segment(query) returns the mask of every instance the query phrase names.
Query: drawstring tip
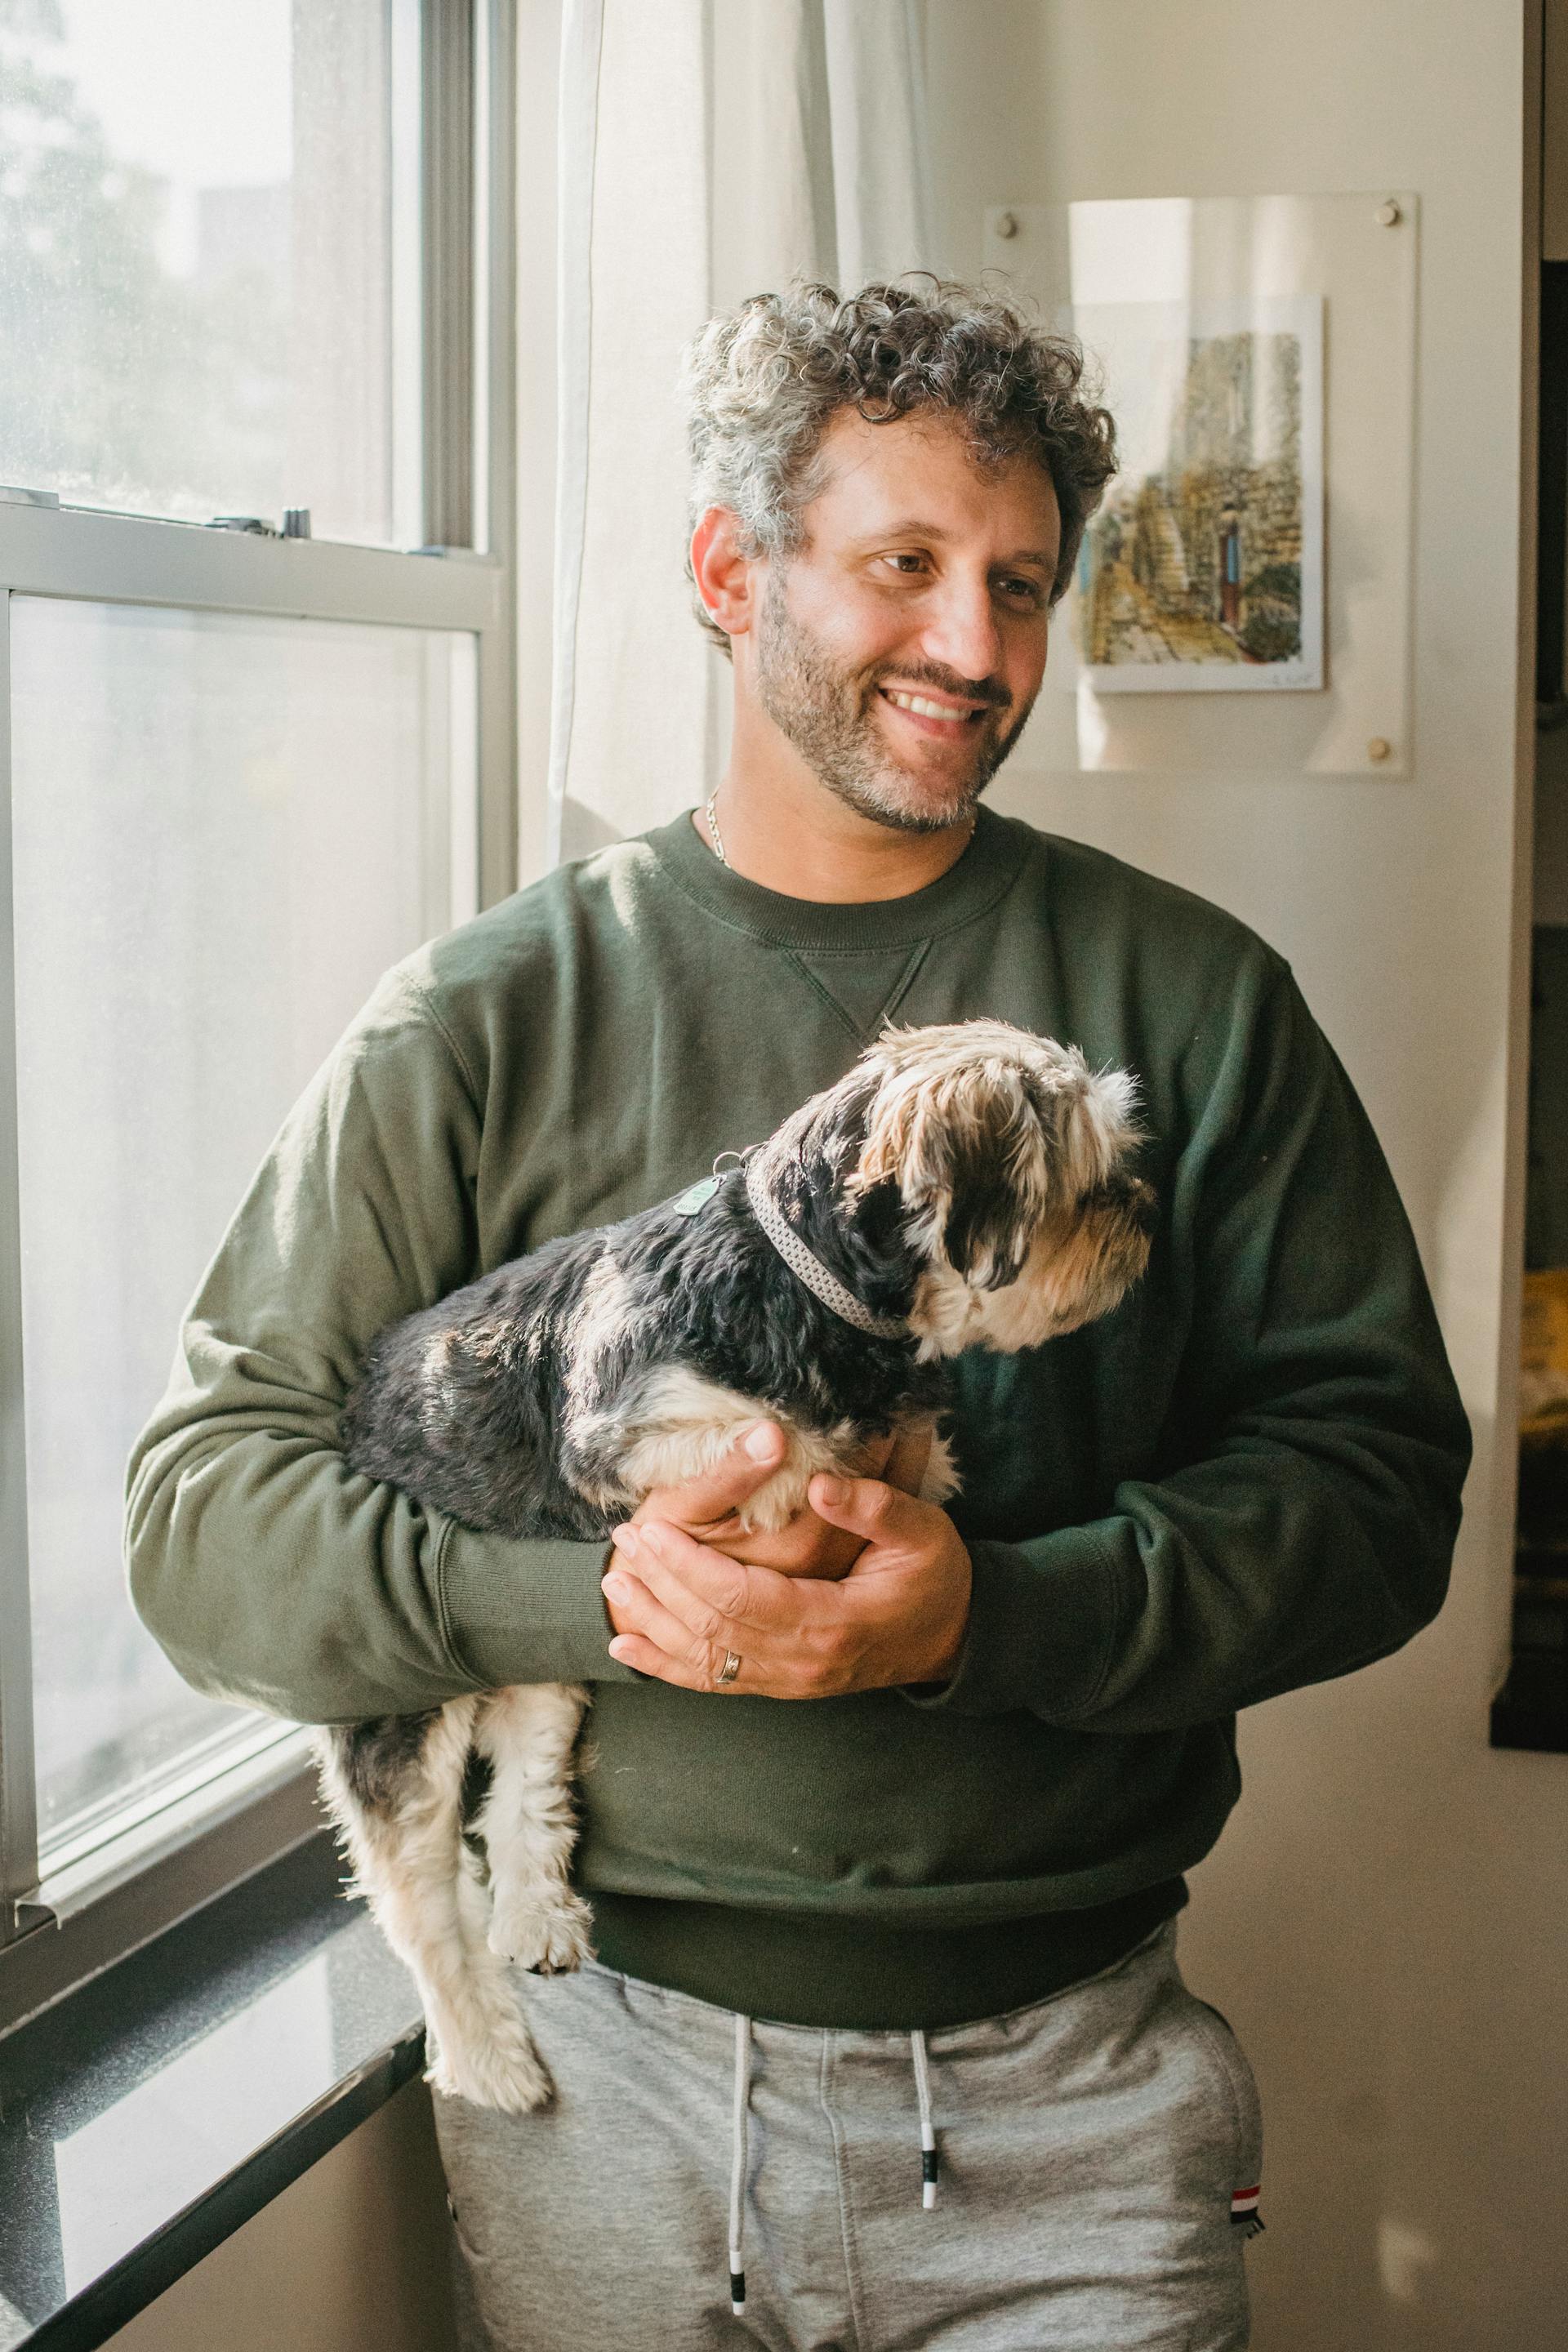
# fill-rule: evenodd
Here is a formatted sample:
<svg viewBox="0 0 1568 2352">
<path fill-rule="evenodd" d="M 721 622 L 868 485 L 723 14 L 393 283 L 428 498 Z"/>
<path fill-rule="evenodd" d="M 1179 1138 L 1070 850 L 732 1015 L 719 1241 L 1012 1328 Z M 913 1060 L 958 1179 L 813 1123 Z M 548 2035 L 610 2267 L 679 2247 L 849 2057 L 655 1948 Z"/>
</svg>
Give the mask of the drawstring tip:
<svg viewBox="0 0 1568 2352">
<path fill-rule="evenodd" d="M 917 2030 L 910 2034 L 920 2122 L 920 2136 L 921 2150 L 922 2210 L 929 2210 L 935 2207 L 940 2162 L 931 2106 L 929 2070 L 929 2057 L 924 2033 Z"/>
<path fill-rule="evenodd" d="M 745 2279 L 743 2271 L 731 2267 L 730 2279 L 731 2314 L 738 2316 L 744 2313 L 746 2299 Z"/>
</svg>

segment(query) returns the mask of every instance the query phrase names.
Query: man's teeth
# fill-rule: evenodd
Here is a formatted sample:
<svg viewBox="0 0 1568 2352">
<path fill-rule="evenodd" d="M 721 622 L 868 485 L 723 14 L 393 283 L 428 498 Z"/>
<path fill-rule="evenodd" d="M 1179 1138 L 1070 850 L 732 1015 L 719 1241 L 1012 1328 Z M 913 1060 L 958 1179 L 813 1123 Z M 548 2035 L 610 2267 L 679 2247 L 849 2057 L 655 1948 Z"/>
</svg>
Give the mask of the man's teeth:
<svg viewBox="0 0 1568 2352">
<path fill-rule="evenodd" d="M 963 720 L 971 716 L 971 707 L 940 703 L 917 695 L 884 688 L 887 698 L 897 706 L 919 714 L 947 720 Z"/>
</svg>

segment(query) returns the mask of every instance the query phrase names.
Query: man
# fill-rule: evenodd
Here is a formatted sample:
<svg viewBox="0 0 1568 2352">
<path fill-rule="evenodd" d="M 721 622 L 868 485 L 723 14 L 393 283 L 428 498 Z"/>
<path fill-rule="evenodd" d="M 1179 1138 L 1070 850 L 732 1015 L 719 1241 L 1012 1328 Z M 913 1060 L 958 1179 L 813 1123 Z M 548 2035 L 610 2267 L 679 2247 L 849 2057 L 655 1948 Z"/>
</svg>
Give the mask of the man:
<svg viewBox="0 0 1568 2352">
<path fill-rule="evenodd" d="M 1237 2347 L 1247 2334 L 1242 2257 L 1260 2165 L 1256 2089 L 1233 2037 L 1180 1983 L 1170 1923 L 1237 1793 L 1234 1710 L 1394 1650 L 1440 1604 L 1468 1444 L 1408 1228 L 1364 1116 L 1278 957 L 1229 917 L 1102 856 L 979 808 L 1041 685 L 1051 614 L 1113 459 L 1109 419 L 1082 398 L 1077 357 L 994 298 L 871 287 L 844 304 L 820 288 L 755 300 L 708 327 L 693 355 L 694 582 L 703 621 L 734 660 L 733 757 L 708 806 L 528 890 L 392 973 L 287 1126 L 193 1307 L 177 1378 L 132 1466 L 131 1568 L 146 1621 L 193 1681 L 307 1720 L 416 1711 L 467 1689 L 562 1678 L 595 1685 L 577 1867 L 595 1910 L 598 1964 L 524 1991 L 557 2100 L 524 2119 L 437 2102 L 479 2341 L 506 2347 L 772 2344 Z M 668 1196 L 835 1077 L 881 1025 L 999 1015 L 1139 1074 L 1161 1221 L 1146 1280 L 1102 1323 L 1026 1356 L 961 1359 L 954 1437 L 965 1487 L 949 1513 L 913 1499 L 921 1465 L 812 1487 L 812 1510 L 770 1541 L 739 1536 L 733 1511 L 776 1456 L 780 1433 L 763 1421 L 710 1482 L 647 1498 L 613 1547 L 478 1536 L 342 1468 L 337 1411 L 376 1329 L 524 1248 Z M 734 2318 L 726 2273 L 744 2237 L 748 2289 Z M 921 2205 L 921 2143 L 942 2166 L 935 2206 Z"/>
</svg>

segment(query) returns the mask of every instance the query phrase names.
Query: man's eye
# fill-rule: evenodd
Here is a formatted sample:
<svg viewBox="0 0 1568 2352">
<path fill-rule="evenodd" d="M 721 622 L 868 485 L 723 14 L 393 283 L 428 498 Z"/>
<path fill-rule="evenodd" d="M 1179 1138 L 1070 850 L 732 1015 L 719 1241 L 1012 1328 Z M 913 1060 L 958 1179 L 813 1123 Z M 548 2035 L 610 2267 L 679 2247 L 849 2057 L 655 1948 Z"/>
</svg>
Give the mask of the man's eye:
<svg viewBox="0 0 1568 2352">
<path fill-rule="evenodd" d="M 1044 601 L 1044 590 L 1040 583 L 1031 579 L 1019 577 L 1005 579 L 998 583 L 1001 593 L 1014 601 L 1021 601 L 1037 609 Z"/>
<path fill-rule="evenodd" d="M 903 576 L 914 576 L 925 569 L 925 559 L 921 555 L 906 552 L 897 552 L 882 559 Z"/>
</svg>

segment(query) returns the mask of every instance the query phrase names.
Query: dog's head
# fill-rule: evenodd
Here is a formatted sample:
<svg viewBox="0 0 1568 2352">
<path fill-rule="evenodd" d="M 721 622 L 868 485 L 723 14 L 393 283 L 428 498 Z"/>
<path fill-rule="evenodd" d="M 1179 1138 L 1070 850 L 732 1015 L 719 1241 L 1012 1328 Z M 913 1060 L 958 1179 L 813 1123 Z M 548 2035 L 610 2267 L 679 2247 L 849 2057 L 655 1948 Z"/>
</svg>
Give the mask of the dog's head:
<svg viewBox="0 0 1568 2352">
<path fill-rule="evenodd" d="M 904 1237 L 919 1265 L 910 1321 L 925 1356 L 947 1356 L 975 1344 L 1009 1353 L 1071 1330 L 1112 1308 L 1145 1268 L 1154 1218 L 1154 1194 L 1128 1165 L 1141 1137 L 1134 1119 L 1135 1083 L 1124 1073 L 1092 1074 L 1079 1051 L 992 1020 L 887 1032 L 843 1083 L 854 1099 L 860 1144 L 842 1185 L 850 1201 L 868 1205 L 881 1187 L 896 1190 Z"/>
</svg>

